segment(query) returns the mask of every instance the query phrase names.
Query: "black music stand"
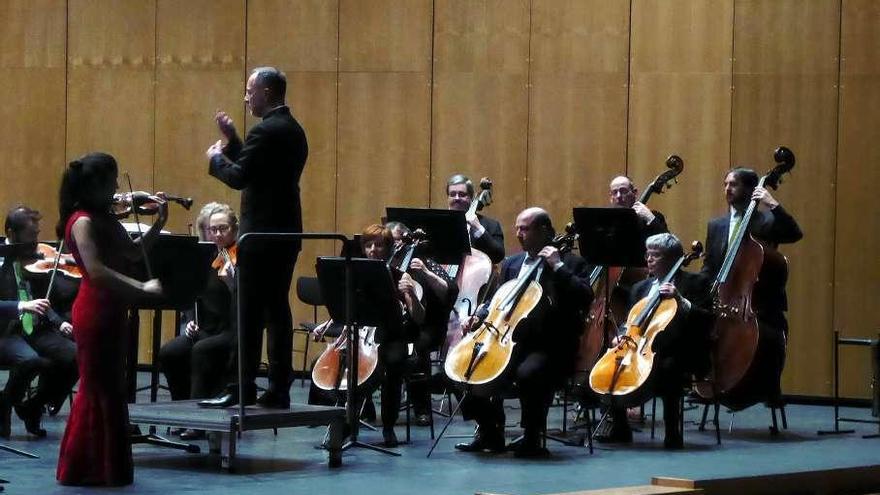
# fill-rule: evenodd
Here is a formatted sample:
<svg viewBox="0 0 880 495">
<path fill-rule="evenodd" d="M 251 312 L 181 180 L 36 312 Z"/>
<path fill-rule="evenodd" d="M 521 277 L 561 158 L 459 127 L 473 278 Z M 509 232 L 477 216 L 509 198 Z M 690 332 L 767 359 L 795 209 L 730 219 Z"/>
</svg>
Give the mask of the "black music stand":
<svg viewBox="0 0 880 495">
<path fill-rule="evenodd" d="M 470 254 L 470 242 L 465 219 L 464 212 L 453 210 L 421 208 L 410 208 L 388 207 L 387 212 L 388 221 L 396 221 L 404 224 L 412 231 L 420 229 L 427 233 L 428 242 L 426 247 L 421 246 L 417 249 L 416 256 L 423 252 L 428 252 L 435 261 L 441 264 L 459 264 L 464 255 Z"/>
<path fill-rule="evenodd" d="M 590 265 L 610 267 L 642 267 L 646 266 L 645 255 L 645 238 L 640 221 L 635 211 L 630 208 L 592 208 L 578 207 L 573 209 L 573 217 L 578 236 L 580 253 Z M 609 272 L 605 269 L 605 308 L 603 328 L 607 328 L 608 322 L 612 320 L 610 299 Z M 610 409 L 605 411 L 593 432 L 599 431 L 599 427 L 607 418 Z M 614 407 L 614 396 L 610 393 L 606 398 L 609 407 Z M 577 370 L 577 372 L 588 372 L 591 370 Z"/>
<path fill-rule="evenodd" d="M 338 257 L 318 257 L 316 270 L 324 300 L 331 318 L 345 323 L 344 331 L 348 331 L 349 347 L 349 372 L 347 378 L 347 419 L 350 429 L 350 440 L 342 447 L 342 451 L 357 447 L 365 448 L 397 457 L 402 454 L 381 447 L 358 441 L 359 424 L 358 355 L 358 336 L 356 328 L 360 326 L 374 326 L 383 332 L 398 331 L 399 319 L 390 317 L 401 312 L 395 296 L 395 287 L 389 269 L 384 261 L 360 258 L 352 258 L 349 262 L 349 271 L 346 270 L 346 258 Z M 350 293 L 352 299 L 349 303 L 345 296 Z"/>
</svg>

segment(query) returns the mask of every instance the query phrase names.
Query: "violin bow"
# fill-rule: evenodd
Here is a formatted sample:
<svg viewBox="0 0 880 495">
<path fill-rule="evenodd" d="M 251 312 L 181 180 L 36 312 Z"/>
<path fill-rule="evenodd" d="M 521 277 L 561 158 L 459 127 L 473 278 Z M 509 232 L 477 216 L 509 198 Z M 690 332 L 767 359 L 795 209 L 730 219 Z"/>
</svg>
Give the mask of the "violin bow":
<svg viewBox="0 0 880 495">
<path fill-rule="evenodd" d="M 53 265 L 53 269 L 49 279 L 49 283 L 47 289 L 45 298 L 49 299 L 54 283 L 60 261 L 62 250 L 64 246 L 64 239 L 61 239 L 56 254 Z"/>
</svg>

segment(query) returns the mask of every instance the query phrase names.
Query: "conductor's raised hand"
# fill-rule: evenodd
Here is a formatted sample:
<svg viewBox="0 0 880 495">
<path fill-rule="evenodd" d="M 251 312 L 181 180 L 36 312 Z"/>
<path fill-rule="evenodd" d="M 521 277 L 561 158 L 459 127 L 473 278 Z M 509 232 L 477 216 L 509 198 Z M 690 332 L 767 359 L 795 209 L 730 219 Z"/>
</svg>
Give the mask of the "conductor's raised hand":
<svg viewBox="0 0 880 495">
<path fill-rule="evenodd" d="M 238 135 L 232 119 L 225 111 L 218 110 L 216 113 L 214 118 L 219 130 L 222 135 L 226 138 L 227 142 L 233 139 Z"/>
</svg>

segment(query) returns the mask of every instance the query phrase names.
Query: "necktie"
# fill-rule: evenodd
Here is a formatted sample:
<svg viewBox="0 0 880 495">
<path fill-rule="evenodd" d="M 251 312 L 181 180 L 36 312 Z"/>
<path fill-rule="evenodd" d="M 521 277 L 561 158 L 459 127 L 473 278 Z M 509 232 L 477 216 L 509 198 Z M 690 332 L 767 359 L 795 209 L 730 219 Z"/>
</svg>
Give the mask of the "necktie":
<svg viewBox="0 0 880 495">
<path fill-rule="evenodd" d="M 732 222 L 733 222 L 732 228 L 730 230 L 728 242 L 735 238 L 740 228 L 742 219 L 742 215 L 737 214 L 733 218 Z"/>
<path fill-rule="evenodd" d="M 28 301 L 32 299 L 25 283 L 22 277 L 21 266 L 20 262 L 15 261 L 13 265 L 18 289 L 18 297 L 20 301 Z M 22 327 L 25 335 L 32 335 L 34 326 L 33 316 L 31 313 L 23 313 L 21 317 Z"/>
</svg>

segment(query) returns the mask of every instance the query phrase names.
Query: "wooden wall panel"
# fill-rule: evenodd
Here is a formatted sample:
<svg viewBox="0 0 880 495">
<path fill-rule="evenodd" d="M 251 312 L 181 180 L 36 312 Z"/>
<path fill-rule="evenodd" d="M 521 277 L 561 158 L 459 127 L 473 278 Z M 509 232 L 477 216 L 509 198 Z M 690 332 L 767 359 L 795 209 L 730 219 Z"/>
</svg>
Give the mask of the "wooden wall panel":
<svg viewBox="0 0 880 495">
<path fill-rule="evenodd" d="M 834 217 L 834 183 L 837 137 L 837 93 L 839 26 L 839 2 L 835 0 L 806 2 L 738 0 L 736 4 L 732 155 L 734 164 L 752 166 L 762 174 L 773 165 L 772 152 L 777 145 L 784 144 L 796 152 L 797 164 L 793 176 L 786 180 L 777 195 L 786 208 L 795 216 L 805 233 L 803 241 L 781 249 L 790 259 L 791 274 L 788 285 L 790 304 L 789 318 L 791 327 L 783 389 L 787 393 L 827 395 L 831 392 L 829 334 L 832 324 L 832 288 Z M 806 369 L 823 369 L 823 380 L 806 373 Z M 777 23 L 778 19 L 797 19 L 793 22 Z"/>
<path fill-rule="evenodd" d="M 629 52 L 629 1 L 582 1 L 560 0 L 533 4 L 531 28 L 531 47 L 529 113 L 529 159 L 528 200 L 530 204 L 539 204 L 547 208 L 559 228 L 570 220 L 572 206 L 605 206 L 608 200 L 608 184 L 611 178 L 625 172 Z"/>
<path fill-rule="evenodd" d="M 17 204 L 24 203 L 41 211 L 43 215 L 42 237 L 52 239 L 57 218 L 57 194 L 61 171 L 65 164 L 64 146 L 65 126 L 65 39 L 66 35 L 65 2 L 56 0 L 28 1 L 15 0 L 0 3 L 0 83 L 0 147 L 4 155 L 3 175 L 0 184 L 0 209 L 5 217 L 6 211 Z"/>
<path fill-rule="evenodd" d="M 247 53 L 248 67 L 268 65 L 279 67 L 291 72 L 308 71 L 333 72 L 337 71 L 338 49 L 338 0 L 249 0 L 247 4 Z"/>
<path fill-rule="evenodd" d="M 359 232 L 366 225 L 377 222 L 385 214 L 385 206 L 425 207 L 428 203 L 430 119 L 429 75 L 417 73 L 339 73 L 338 126 L 338 186 L 336 198 L 337 219 L 336 230 L 347 235 Z"/>
<path fill-rule="evenodd" d="M 668 154 L 678 154 L 685 161 L 685 171 L 679 178 L 680 184 L 668 193 L 651 199 L 650 206 L 665 213 L 671 231 L 678 235 L 686 246 L 694 239 L 705 240 L 706 222 L 719 211 L 723 203 L 720 185 L 729 161 L 731 64 L 733 1 L 678 0 L 674 1 L 637 0 L 632 3 L 632 34 L 628 153 L 628 174 L 641 189 L 665 168 L 664 163 Z"/>
<path fill-rule="evenodd" d="M 432 0 L 410 0 L 406 2 L 391 0 L 339 0 L 339 59 L 341 71 L 380 72 L 430 72 L 431 62 Z"/>
<path fill-rule="evenodd" d="M 522 0 L 505 0 L 483 1 L 454 0 L 435 2 L 434 69 L 431 152 L 431 203 L 433 207 L 446 208 L 445 183 L 453 173 L 464 173 L 477 183 L 484 175 L 493 179 L 494 203 L 486 213 L 502 222 L 508 252 L 519 248 L 512 231 L 515 215 L 526 206 L 528 91 L 529 4 Z"/>
<path fill-rule="evenodd" d="M 431 2 L 426 0 L 403 3 L 386 0 L 342 0 L 339 5 L 339 57 L 337 135 L 337 231 L 347 234 L 358 232 L 367 224 L 376 222 L 384 215 L 386 206 L 427 206 L 429 197 L 431 41 L 433 15 Z"/>
<path fill-rule="evenodd" d="M 136 189 L 151 190 L 153 186 L 154 130 L 155 8 L 153 1 L 127 3 L 123 5 L 111 0 L 73 0 L 70 4 L 68 21 L 69 29 L 67 110 L 68 127 L 66 153 L 69 160 L 92 151 L 103 151 L 115 156 L 121 173 L 130 173 L 132 184 Z M 120 189 L 128 189 L 127 180 L 120 178 Z"/>
<path fill-rule="evenodd" d="M 875 338 L 880 331 L 880 317 L 872 309 L 876 307 L 876 295 L 880 290 L 880 265 L 877 261 L 877 254 L 880 250 L 880 230 L 876 219 L 880 217 L 880 208 L 873 194 L 874 185 L 880 182 L 880 68 L 880 53 L 876 48 L 880 43 L 880 4 L 871 0 L 845 0 L 842 6 L 842 66 L 840 82 L 840 101 L 836 187 L 836 212 L 834 282 L 834 329 L 849 337 Z M 870 394 L 870 360 L 868 348 L 843 347 L 841 357 L 841 391 L 848 396 L 866 396 Z"/>
</svg>

